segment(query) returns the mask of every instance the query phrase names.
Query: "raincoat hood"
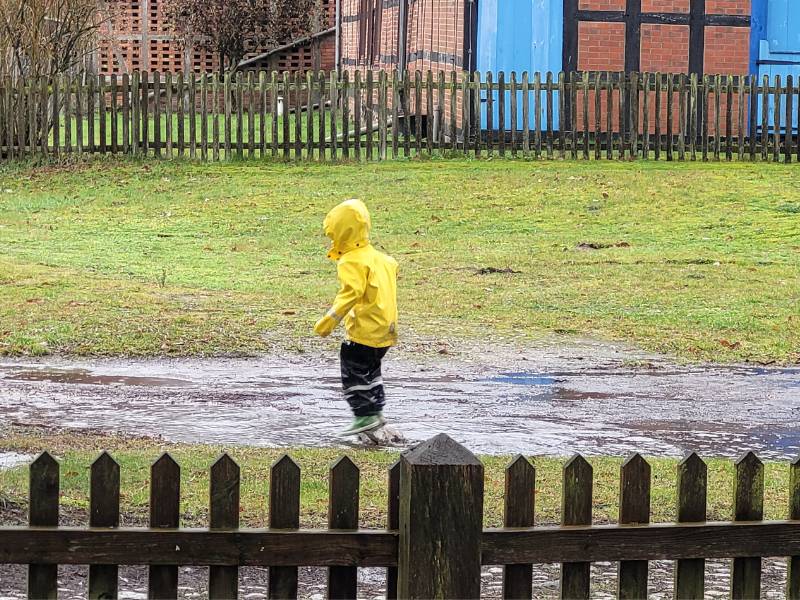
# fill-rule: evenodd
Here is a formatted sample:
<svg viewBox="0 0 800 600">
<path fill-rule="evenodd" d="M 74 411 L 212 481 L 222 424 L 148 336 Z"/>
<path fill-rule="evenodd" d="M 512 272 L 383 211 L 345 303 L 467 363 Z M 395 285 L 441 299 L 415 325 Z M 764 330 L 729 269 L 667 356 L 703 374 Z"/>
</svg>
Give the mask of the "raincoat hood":
<svg viewBox="0 0 800 600">
<path fill-rule="evenodd" d="M 345 253 L 369 245 L 369 234 L 371 226 L 370 214 L 366 206 L 361 200 L 351 199 L 339 204 L 328 213 L 323 224 L 324 234 L 332 240 L 332 245 L 327 254 L 328 258 L 335 261 L 340 259 Z"/>
</svg>

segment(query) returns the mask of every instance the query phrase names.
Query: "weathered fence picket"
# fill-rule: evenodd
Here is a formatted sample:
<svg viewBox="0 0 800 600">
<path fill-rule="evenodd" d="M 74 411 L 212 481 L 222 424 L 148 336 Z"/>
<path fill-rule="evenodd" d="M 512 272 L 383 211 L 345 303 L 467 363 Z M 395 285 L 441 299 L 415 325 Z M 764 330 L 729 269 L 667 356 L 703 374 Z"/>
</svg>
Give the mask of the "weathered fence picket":
<svg viewBox="0 0 800 600">
<path fill-rule="evenodd" d="M 89 598 L 116 597 L 118 590 L 117 564 L 149 564 L 149 598 L 176 598 L 180 565 L 210 565 L 208 598 L 236 598 L 239 565 L 269 567 L 269 598 L 297 598 L 299 565 L 329 567 L 328 598 L 356 598 L 358 567 L 386 567 L 388 598 L 479 598 L 481 565 L 504 565 L 503 597 L 532 598 L 532 564 L 562 562 L 560 598 L 590 598 L 590 562 L 619 561 L 619 598 L 646 598 L 648 560 L 676 559 L 674 597 L 691 599 L 705 597 L 705 558 L 732 558 L 731 597 L 759 598 L 762 556 L 789 556 L 786 598 L 800 598 L 800 459 L 789 465 L 789 521 L 763 521 L 764 465 L 750 452 L 736 463 L 733 522 L 707 522 L 707 468 L 697 454 L 691 454 L 677 466 L 677 524 L 650 524 L 650 466 L 638 453 L 624 463 L 620 472 L 620 525 L 592 525 L 592 466 L 581 456 L 572 457 L 563 467 L 561 526 L 535 525 L 536 470 L 528 460 L 517 456 L 506 469 L 503 529 L 483 529 L 483 464 L 447 436 L 438 436 L 402 456 L 388 472 L 388 518 L 385 530 L 359 530 L 359 469 L 347 456 L 339 460 L 329 470 L 329 517 L 327 530 L 300 530 L 301 468 L 286 455 L 271 465 L 269 488 L 269 529 L 239 529 L 240 467 L 226 454 L 210 466 L 209 530 L 180 528 L 180 466 L 166 453 L 153 463 L 150 473 L 150 522 L 148 528 L 120 528 L 120 466 L 104 451 L 91 466 L 89 528 L 59 527 L 59 462 L 44 452 L 30 466 L 29 527 L 0 527 L 0 563 L 28 564 L 28 597 L 53 598 L 57 591 L 57 564 L 90 564 Z"/>
</svg>

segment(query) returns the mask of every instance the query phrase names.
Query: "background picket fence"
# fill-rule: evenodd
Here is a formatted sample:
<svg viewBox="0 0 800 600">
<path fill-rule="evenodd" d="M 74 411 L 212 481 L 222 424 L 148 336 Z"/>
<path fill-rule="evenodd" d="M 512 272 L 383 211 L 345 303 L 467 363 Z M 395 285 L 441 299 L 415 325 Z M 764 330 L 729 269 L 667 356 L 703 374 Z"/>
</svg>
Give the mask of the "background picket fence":
<svg viewBox="0 0 800 600">
<path fill-rule="evenodd" d="M 674 596 L 681 599 L 702 599 L 705 593 L 705 558 L 731 558 L 731 598 L 757 599 L 761 594 L 761 557 L 789 556 L 786 598 L 800 599 L 800 460 L 789 465 L 790 491 L 787 521 L 763 521 L 764 465 L 752 452 L 736 462 L 733 522 L 707 522 L 707 465 L 693 453 L 677 466 L 678 523 L 650 524 L 651 466 L 637 453 L 621 466 L 619 525 L 592 525 L 593 470 L 582 456 L 575 456 L 563 466 L 561 526 L 542 526 L 535 523 L 536 469 L 526 458 L 518 457 L 506 468 L 504 529 L 483 529 L 484 467 L 476 457 L 445 435 L 439 435 L 403 455 L 388 473 L 388 519 L 385 530 L 359 530 L 359 470 L 347 456 L 330 467 L 328 530 L 300 530 L 300 468 L 286 455 L 272 466 L 269 487 L 269 529 L 239 528 L 240 471 L 238 465 L 225 454 L 210 467 L 209 528 L 193 529 L 180 527 L 180 466 L 166 453 L 151 466 L 149 528 L 120 528 L 120 466 L 105 452 L 91 465 L 89 527 L 59 527 L 59 463 L 45 452 L 31 464 L 29 527 L 0 527 L 0 563 L 29 564 L 28 594 L 30 598 L 56 598 L 58 564 L 89 564 L 89 598 L 117 598 L 119 564 L 150 564 L 149 598 L 176 598 L 180 565 L 209 566 L 209 599 L 237 597 L 239 566 L 269 567 L 269 598 L 295 598 L 298 594 L 298 565 L 329 567 L 327 598 L 357 598 L 357 567 L 387 567 L 388 598 L 479 598 L 482 565 L 504 565 L 503 592 L 504 598 L 532 598 L 533 563 L 562 563 L 561 598 L 590 598 L 590 562 L 619 561 L 618 598 L 647 598 L 649 560 L 676 560 Z"/>
<path fill-rule="evenodd" d="M 370 160 L 437 155 L 483 157 L 511 155 L 535 158 L 793 161 L 800 153 L 797 125 L 800 114 L 800 90 L 789 75 L 786 80 L 737 76 L 702 76 L 598 72 L 533 74 L 395 73 L 360 71 L 349 74 L 239 72 L 232 75 L 134 72 L 131 76 L 78 75 L 50 81 L 0 81 L 0 157 L 6 159 L 117 154 L 163 157 L 185 156 L 205 160 L 241 158 L 277 158 L 287 160 Z"/>
</svg>

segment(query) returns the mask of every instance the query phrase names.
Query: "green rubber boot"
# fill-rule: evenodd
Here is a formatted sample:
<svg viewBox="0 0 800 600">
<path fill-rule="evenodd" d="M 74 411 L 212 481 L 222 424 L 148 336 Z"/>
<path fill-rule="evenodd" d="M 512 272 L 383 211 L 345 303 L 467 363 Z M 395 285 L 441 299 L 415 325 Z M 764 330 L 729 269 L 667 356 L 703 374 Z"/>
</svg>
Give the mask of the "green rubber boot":
<svg viewBox="0 0 800 600">
<path fill-rule="evenodd" d="M 356 417 L 349 427 L 340 432 L 339 436 L 346 437 L 374 430 L 379 428 L 385 424 L 385 419 L 379 414 L 377 415 L 373 415 L 360 417 Z"/>
</svg>

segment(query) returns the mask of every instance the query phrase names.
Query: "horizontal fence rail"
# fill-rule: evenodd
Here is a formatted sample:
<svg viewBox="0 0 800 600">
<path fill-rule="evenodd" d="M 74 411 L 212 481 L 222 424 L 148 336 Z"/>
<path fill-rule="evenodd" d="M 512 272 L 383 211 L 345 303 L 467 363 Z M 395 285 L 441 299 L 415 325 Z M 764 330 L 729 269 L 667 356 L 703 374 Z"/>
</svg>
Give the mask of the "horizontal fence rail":
<svg viewBox="0 0 800 600">
<path fill-rule="evenodd" d="M 774 77 L 597 72 L 549 73 L 379 72 L 372 70 L 337 73 L 147 73 L 63 76 L 53 80 L 0 79 L 0 159 L 48 157 L 76 159 L 90 155 L 124 155 L 221 160 L 251 158 L 294 160 L 383 160 L 391 158 L 439 156 L 554 158 L 590 160 L 734 160 L 790 162 L 800 157 L 800 82 Z"/>
<path fill-rule="evenodd" d="M 621 466 L 619 525 L 592 525 L 593 474 L 591 465 L 581 456 L 572 457 L 563 467 L 562 513 L 560 526 L 535 525 L 536 468 L 521 456 L 506 468 L 504 528 L 483 529 L 483 466 L 471 453 L 443 434 L 404 454 L 388 473 L 388 520 L 386 530 L 358 529 L 360 473 L 347 456 L 333 464 L 329 473 L 329 529 L 299 529 L 300 468 L 286 455 L 273 464 L 270 476 L 268 529 L 239 528 L 240 467 L 225 454 L 210 467 L 209 528 L 181 528 L 179 514 L 180 466 L 166 453 L 151 466 L 150 527 L 119 528 L 120 467 L 106 452 L 90 466 L 90 527 L 59 527 L 59 463 L 46 451 L 31 464 L 29 526 L 0 528 L 0 563 L 27 564 L 29 598 L 57 597 L 57 564 L 89 564 L 89 596 L 113 598 L 118 594 L 117 565 L 149 565 L 149 597 L 177 598 L 180 565 L 209 566 L 209 598 L 236 598 L 239 566 L 268 567 L 269 597 L 293 598 L 298 596 L 298 566 L 328 567 L 328 598 L 356 598 L 358 593 L 358 567 L 386 567 L 388 598 L 479 598 L 482 565 L 503 565 L 504 598 L 533 598 L 533 564 L 561 562 L 561 598 L 590 598 L 590 563 L 618 560 L 618 597 L 647 598 L 649 560 L 676 560 L 674 597 L 703 599 L 705 592 L 705 559 L 731 558 L 731 597 L 758 598 L 761 594 L 761 557 L 788 556 L 786 598 L 800 598 L 800 460 L 789 465 L 789 509 L 786 521 L 763 521 L 764 466 L 752 452 L 745 455 L 735 465 L 733 522 L 706 522 L 707 468 L 696 454 L 689 455 L 677 468 L 678 522 L 650 524 L 650 466 L 638 453 Z"/>
</svg>

